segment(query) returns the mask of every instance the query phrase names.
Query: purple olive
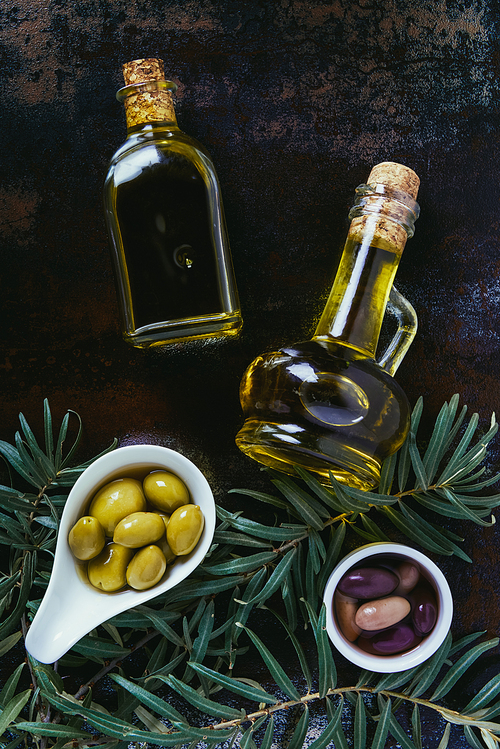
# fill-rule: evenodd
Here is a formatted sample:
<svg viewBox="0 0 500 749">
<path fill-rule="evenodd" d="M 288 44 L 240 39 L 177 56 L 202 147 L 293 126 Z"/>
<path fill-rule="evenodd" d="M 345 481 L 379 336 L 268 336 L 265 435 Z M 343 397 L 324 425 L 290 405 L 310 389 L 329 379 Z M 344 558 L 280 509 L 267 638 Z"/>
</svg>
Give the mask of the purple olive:
<svg viewBox="0 0 500 749">
<path fill-rule="evenodd" d="M 412 619 L 415 632 L 419 635 L 427 635 L 433 628 L 437 619 L 437 603 L 435 594 L 431 585 L 426 582 L 420 582 L 408 597 L 412 606 Z"/>
<path fill-rule="evenodd" d="M 359 635 L 359 637 L 366 639 L 371 639 L 377 635 L 383 632 L 387 631 L 387 627 L 384 628 L 375 630 L 368 630 L 362 629 Z"/>
<path fill-rule="evenodd" d="M 370 639 L 379 634 L 388 630 L 390 627 L 386 626 L 386 627 L 375 630 L 369 630 L 361 629 L 359 636 L 363 638 Z M 397 626 L 406 625 L 413 627 L 411 615 L 411 611 L 407 616 L 402 619 L 401 621 L 397 622 Z M 396 626 L 395 624 L 390 626 Z"/>
<path fill-rule="evenodd" d="M 399 579 L 396 574 L 387 569 L 380 567 L 363 567 L 350 570 L 338 583 L 338 588 L 342 594 L 355 598 L 362 599 L 370 599 L 377 598 L 388 595 L 393 592 L 399 583 Z"/>
<path fill-rule="evenodd" d="M 399 624 L 382 632 L 370 639 L 371 646 L 375 653 L 385 655 L 393 654 L 408 650 L 420 643 L 421 637 L 416 634 L 411 626 L 407 624 Z"/>
</svg>

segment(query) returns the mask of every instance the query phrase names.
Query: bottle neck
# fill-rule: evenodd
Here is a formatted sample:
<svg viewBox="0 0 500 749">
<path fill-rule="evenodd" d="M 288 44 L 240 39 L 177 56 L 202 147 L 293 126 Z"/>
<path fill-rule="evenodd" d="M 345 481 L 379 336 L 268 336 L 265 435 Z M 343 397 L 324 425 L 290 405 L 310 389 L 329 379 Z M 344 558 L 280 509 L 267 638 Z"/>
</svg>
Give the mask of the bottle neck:
<svg viewBox="0 0 500 749">
<path fill-rule="evenodd" d="M 327 344 L 334 343 L 351 348 L 366 358 L 375 358 L 378 341 L 388 299 L 399 263 L 407 238 L 413 236 L 413 225 L 420 211 L 415 201 L 405 193 L 390 191 L 382 185 L 362 185 L 356 189 L 357 199 L 349 215 L 351 222 L 349 232 L 340 263 L 328 300 L 313 337 Z"/>
<path fill-rule="evenodd" d="M 128 133 L 135 131 L 138 126 L 157 123 L 169 123 L 173 125 L 177 125 L 173 100 L 173 94 L 177 89 L 177 85 L 170 81 L 161 80 L 128 85 L 117 91 L 117 99 L 124 104 L 126 117 L 127 129 Z"/>
</svg>

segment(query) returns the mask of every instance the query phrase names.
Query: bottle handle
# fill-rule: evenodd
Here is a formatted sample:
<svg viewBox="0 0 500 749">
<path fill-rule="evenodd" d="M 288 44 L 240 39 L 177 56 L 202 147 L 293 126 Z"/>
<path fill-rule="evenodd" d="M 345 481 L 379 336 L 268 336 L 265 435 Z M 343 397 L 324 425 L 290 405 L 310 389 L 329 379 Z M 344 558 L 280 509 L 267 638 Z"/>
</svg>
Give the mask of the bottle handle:
<svg viewBox="0 0 500 749">
<path fill-rule="evenodd" d="M 418 319 L 415 310 L 409 301 L 393 286 L 391 290 L 386 310 L 395 316 L 397 320 L 398 326 L 397 330 L 392 340 L 378 362 L 379 366 L 386 371 L 389 375 L 393 376 L 400 365 L 410 346 L 416 334 L 418 325 Z"/>
</svg>

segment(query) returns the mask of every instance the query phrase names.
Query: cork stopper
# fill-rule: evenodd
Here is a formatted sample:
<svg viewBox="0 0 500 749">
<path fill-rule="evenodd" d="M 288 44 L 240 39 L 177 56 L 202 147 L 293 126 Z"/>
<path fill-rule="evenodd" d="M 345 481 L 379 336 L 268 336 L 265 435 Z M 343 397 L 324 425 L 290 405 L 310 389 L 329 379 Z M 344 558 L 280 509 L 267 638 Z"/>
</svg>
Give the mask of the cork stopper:
<svg viewBox="0 0 500 749">
<path fill-rule="evenodd" d="M 373 167 L 366 183 L 375 190 L 371 192 L 361 186 L 358 190 L 358 201 L 352 212 L 352 220 L 349 231 L 349 238 L 358 243 L 369 241 L 370 245 L 401 254 L 404 249 L 407 239 L 413 235 L 413 225 L 419 210 L 416 202 L 420 181 L 416 173 L 402 164 L 391 162 L 383 162 Z M 380 192 L 375 189 L 375 185 L 383 185 L 388 191 Z M 410 199 L 404 197 L 401 193 L 406 194 Z"/>
<path fill-rule="evenodd" d="M 154 81 L 165 80 L 163 60 L 155 58 L 139 59 L 125 63 L 122 67 L 123 76 L 126 86 L 145 82 Z"/>
<path fill-rule="evenodd" d="M 366 183 L 370 185 L 377 184 L 383 184 L 392 189 L 403 191 L 416 200 L 420 183 L 420 179 L 413 170 L 401 164 L 393 162 L 382 162 L 373 167 Z"/>
<path fill-rule="evenodd" d="M 171 122 L 175 124 L 176 120 L 172 97 L 172 91 L 176 90 L 176 85 L 165 81 L 163 60 L 155 58 L 142 58 L 125 63 L 122 67 L 125 87 L 118 92 L 118 96 L 124 103 L 128 129 L 144 124 L 158 122 Z M 146 86 L 149 82 L 152 86 Z M 156 82 L 159 86 L 154 86 Z"/>
</svg>

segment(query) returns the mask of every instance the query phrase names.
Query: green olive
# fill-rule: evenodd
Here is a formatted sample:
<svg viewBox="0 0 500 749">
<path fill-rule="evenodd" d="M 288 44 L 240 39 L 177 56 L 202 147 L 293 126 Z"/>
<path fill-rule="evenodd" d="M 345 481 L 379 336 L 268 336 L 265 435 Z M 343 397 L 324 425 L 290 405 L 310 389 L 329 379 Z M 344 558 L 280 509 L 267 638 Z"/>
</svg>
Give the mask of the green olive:
<svg viewBox="0 0 500 749">
<path fill-rule="evenodd" d="M 111 482 L 99 490 L 93 499 L 88 513 L 97 518 L 105 530 L 106 535 L 112 537 L 115 529 L 120 520 L 133 512 L 144 511 L 146 507 L 146 502 L 140 481 L 129 478 L 122 478 Z"/>
<path fill-rule="evenodd" d="M 149 545 L 137 551 L 127 567 L 126 578 L 129 585 L 136 590 L 142 590 L 150 588 L 159 582 L 165 572 L 166 566 L 166 560 L 164 554 L 158 546 L 154 545 Z"/>
<path fill-rule="evenodd" d="M 165 471 L 154 471 L 145 478 L 143 484 L 144 492 L 147 499 L 153 507 L 167 513 L 171 513 L 180 506 L 185 505 L 190 501 L 189 491 L 184 483 L 175 474 Z"/>
<path fill-rule="evenodd" d="M 167 527 L 167 541 L 173 553 L 178 556 L 189 554 L 194 549 L 200 538 L 204 527 L 204 517 L 199 505 L 189 504 L 176 509 L 172 514 Z"/>
<path fill-rule="evenodd" d="M 119 522 L 114 531 L 113 537 L 113 541 L 121 544 L 129 548 L 137 548 L 151 544 L 159 540 L 165 533 L 165 525 L 163 520 L 158 514 L 151 512 L 136 512 L 128 515 Z"/>
<path fill-rule="evenodd" d="M 165 534 L 157 543 L 158 546 L 162 551 L 166 559 L 166 564 L 171 564 L 176 558 L 176 556 L 173 552 L 168 543 Z"/>
<path fill-rule="evenodd" d="M 103 528 L 99 521 L 94 517 L 90 516 L 85 516 L 80 518 L 70 531 L 68 538 L 69 545 L 73 554 L 77 559 L 87 561 L 97 556 L 103 548 L 105 543 L 105 533 Z"/>
<path fill-rule="evenodd" d="M 112 542 L 106 545 L 98 556 L 88 562 L 87 572 L 90 583 L 95 587 L 106 592 L 112 592 L 120 589 L 126 585 L 126 573 L 127 567 L 134 554 L 133 550 Z"/>
</svg>

